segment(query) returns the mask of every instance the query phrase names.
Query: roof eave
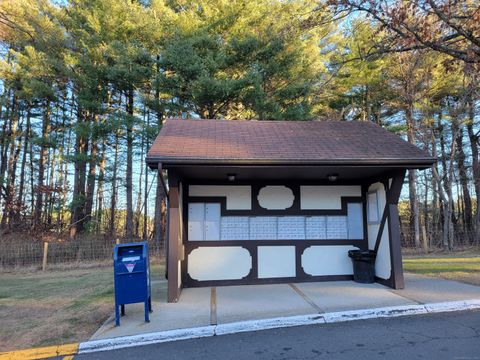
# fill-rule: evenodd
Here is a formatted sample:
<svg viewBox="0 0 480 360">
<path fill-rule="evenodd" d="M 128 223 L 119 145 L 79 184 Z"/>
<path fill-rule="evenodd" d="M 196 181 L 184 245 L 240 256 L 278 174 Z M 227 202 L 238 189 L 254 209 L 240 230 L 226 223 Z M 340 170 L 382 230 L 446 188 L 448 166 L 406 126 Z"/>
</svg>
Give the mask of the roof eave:
<svg viewBox="0 0 480 360">
<path fill-rule="evenodd" d="M 409 169 L 425 169 L 431 167 L 437 160 L 433 158 L 399 159 L 384 158 L 372 159 L 325 159 L 323 160 L 313 159 L 225 159 L 176 158 L 150 156 L 145 159 L 150 168 L 157 168 L 159 162 L 166 168 L 173 166 L 187 166 L 191 165 L 210 166 L 234 166 L 238 165 L 267 166 L 271 165 L 278 166 L 330 166 L 334 165 L 343 166 L 388 166 L 403 167 Z"/>
</svg>

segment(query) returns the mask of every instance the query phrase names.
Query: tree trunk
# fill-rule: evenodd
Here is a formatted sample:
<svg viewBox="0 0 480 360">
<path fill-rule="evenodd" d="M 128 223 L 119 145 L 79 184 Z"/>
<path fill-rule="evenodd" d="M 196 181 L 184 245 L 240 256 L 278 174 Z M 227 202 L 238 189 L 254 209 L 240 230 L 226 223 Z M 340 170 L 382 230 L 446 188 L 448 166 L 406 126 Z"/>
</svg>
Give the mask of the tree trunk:
<svg viewBox="0 0 480 360">
<path fill-rule="evenodd" d="M 70 226 L 70 238 L 74 239 L 78 233 L 82 232 L 84 228 L 85 214 L 85 196 L 86 174 L 86 163 L 88 144 L 88 131 L 86 131 L 86 116 L 81 109 L 78 109 L 76 140 L 75 146 L 76 150 L 74 165 L 74 178 L 73 201 L 73 209 Z"/>
<path fill-rule="evenodd" d="M 456 138 L 458 155 L 457 156 L 457 160 L 459 175 L 459 180 L 462 188 L 463 196 L 463 221 L 465 228 L 466 234 L 466 238 L 470 244 L 474 238 L 473 233 L 473 227 L 472 206 L 471 197 L 469 189 L 468 179 L 465 161 L 466 156 L 463 147 L 463 130 L 459 128 Z"/>
<path fill-rule="evenodd" d="M 22 210 L 24 206 L 24 194 L 26 171 L 26 166 L 28 150 L 28 146 L 30 141 L 31 121 L 31 104 L 28 102 L 26 112 L 26 123 L 24 135 L 24 140 L 22 158 L 20 172 L 20 177 L 19 190 L 17 198 L 17 204 L 16 206 L 18 210 L 15 217 L 15 223 L 19 223 Z"/>
<path fill-rule="evenodd" d="M 132 240 L 133 236 L 133 180 L 132 176 L 133 166 L 133 125 L 134 121 L 133 116 L 133 109 L 134 103 L 133 88 L 130 88 L 127 95 L 126 110 L 127 114 L 126 119 L 127 153 L 126 176 L 126 229 L 125 227 L 127 240 Z"/>
<path fill-rule="evenodd" d="M 95 188 L 96 173 L 97 159 L 97 140 L 96 135 L 92 132 L 91 148 L 90 152 L 89 163 L 89 169 L 87 179 L 87 183 L 85 201 L 85 222 L 88 222 L 92 220 L 92 213 L 94 200 Z M 98 122 L 98 117 L 96 114 L 94 117 L 94 123 L 91 125 L 95 126 Z"/>
<path fill-rule="evenodd" d="M 470 143 L 472 160 L 472 169 L 473 183 L 475 191 L 476 207 L 474 222 L 474 242 L 477 246 L 480 242 L 480 210 L 479 206 L 480 202 L 480 173 L 479 152 L 478 143 L 479 137 L 474 131 L 474 119 L 475 115 L 474 112 L 475 108 L 473 99 L 471 97 L 468 102 L 468 114 L 469 120 L 467 124 L 467 129 Z"/>
<path fill-rule="evenodd" d="M 18 126 L 19 114 L 18 106 L 19 106 L 17 97 L 14 94 L 12 101 L 11 117 L 9 129 L 9 147 L 7 165 L 7 170 L 5 186 L 5 200 L 1 223 L 1 227 L 5 227 L 7 223 L 10 224 L 14 213 L 15 171 L 16 167 L 15 165 L 19 155 L 20 148 L 17 149 Z"/>
<path fill-rule="evenodd" d="M 0 197 L 0 202 L 4 196 L 4 190 L 5 174 L 7 167 L 7 153 L 9 145 L 10 135 L 10 130 L 8 126 L 11 122 L 10 111 L 10 105 L 14 103 L 13 96 L 11 103 L 7 103 L 5 113 L 1 112 L 4 117 L 4 121 L 2 125 L 2 129 L 0 135 Z M 9 90 L 7 95 L 5 98 L 5 92 L 2 97 L 2 100 L 9 99 L 11 94 L 11 90 Z"/>
<path fill-rule="evenodd" d="M 143 224 L 143 228 L 142 237 L 145 242 L 148 238 L 148 196 L 149 190 L 148 186 L 149 176 L 149 170 L 148 165 L 145 164 L 145 179 L 144 188 L 145 188 L 144 195 L 144 201 Z M 150 123 L 150 112 L 148 109 L 147 111 L 146 126 L 147 130 L 149 129 Z M 145 147 L 147 153 L 150 144 L 149 143 L 148 132 L 146 132 L 146 136 Z"/>
<path fill-rule="evenodd" d="M 47 142 L 50 130 L 50 103 L 46 100 L 44 107 L 44 113 L 42 127 L 42 140 L 39 158 L 37 189 L 34 220 L 35 225 L 39 225 L 41 221 L 42 215 L 43 204 L 44 188 L 44 181 L 45 163 L 48 151 Z"/>
<path fill-rule="evenodd" d="M 410 218 L 411 230 L 413 233 L 414 243 L 416 248 L 420 248 L 420 232 L 419 211 L 418 200 L 416 186 L 416 170 L 408 170 L 409 190 L 410 212 Z M 409 143 L 415 144 L 415 127 L 413 115 L 413 110 L 411 106 L 407 106 L 405 110 L 405 115 L 407 126 L 407 138 Z"/>
<path fill-rule="evenodd" d="M 118 162 L 119 142 L 119 138 L 118 129 L 115 132 L 115 138 L 114 159 L 112 173 L 112 188 L 110 208 L 110 214 L 109 233 L 112 238 L 116 236 L 116 230 L 115 223 L 116 211 L 117 189 L 117 180 Z"/>
<path fill-rule="evenodd" d="M 101 159 L 99 165 L 98 189 L 97 192 L 97 212 L 96 219 L 97 217 L 96 230 L 97 234 L 101 232 L 102 227 L 103 215 L 103 190 L 105 174 L 106 154 L 106 139 L 103 139 L 102 143 L 102 147 L 101 151 L 102 151 Z"/>
</svg>

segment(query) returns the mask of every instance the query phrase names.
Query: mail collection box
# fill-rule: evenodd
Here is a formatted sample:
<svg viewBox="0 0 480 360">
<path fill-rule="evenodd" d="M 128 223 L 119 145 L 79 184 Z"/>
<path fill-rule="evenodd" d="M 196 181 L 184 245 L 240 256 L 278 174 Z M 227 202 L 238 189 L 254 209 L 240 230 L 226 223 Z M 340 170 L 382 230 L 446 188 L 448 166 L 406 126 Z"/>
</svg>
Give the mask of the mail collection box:
<svg viewBox="0 0 480 360">
<path fill-rule="evenodd" d="M 144 302 L 145 306 L 145 321 L 149 323 L 149 313 L 151 310 L 151 293 L 150 276 L 148 242 L 140 242 L 136 243 L 119 244 L 114 247 L 114 276 L 115 298 L 115 303 L 116 325 L 120 325 L 120 317 L 119 306 L 121 309 L 121 314 L 125 315 L 125 305 L 135 303 Z"/>
</svg>

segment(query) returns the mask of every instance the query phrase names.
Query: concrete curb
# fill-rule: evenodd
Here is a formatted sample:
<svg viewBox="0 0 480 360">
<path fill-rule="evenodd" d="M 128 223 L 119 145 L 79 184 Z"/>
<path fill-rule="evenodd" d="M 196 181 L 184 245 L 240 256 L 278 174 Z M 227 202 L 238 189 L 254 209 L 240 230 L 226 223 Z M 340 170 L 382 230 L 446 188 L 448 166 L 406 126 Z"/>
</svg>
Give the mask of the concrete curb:
<svg viewBox="0 0 480 360">
<path fill-rule="evenodd" d="M 395 317 L 413 315 L 459 311 L 480 309 L 480 299 L 457 301 L 425 304 L 419 305 L 408 305 L 326 313 L 295 316 L 245 321 L 223 324 L 192 328 L 173 330 L 129 336 L 100 340 L 87 341 L 79 344 L 78 354 L 95 352 L 167 342 L 246 332 L 297 326 L 334 323 L 366 319 Z"/>
</svg>

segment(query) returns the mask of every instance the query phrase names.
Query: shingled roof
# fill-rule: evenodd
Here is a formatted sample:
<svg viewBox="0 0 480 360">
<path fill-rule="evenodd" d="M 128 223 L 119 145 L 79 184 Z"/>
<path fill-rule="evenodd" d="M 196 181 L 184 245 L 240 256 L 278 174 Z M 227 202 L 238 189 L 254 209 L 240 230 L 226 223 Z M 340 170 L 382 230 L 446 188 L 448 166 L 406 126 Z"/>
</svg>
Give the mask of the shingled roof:
<svg viewBox="0 0 480 360">
<path fill-rule="evenodd" d="M 408 167 L 426 168 L 436 161 L 426 152 L 408 143 L 398 136 L 371 122 L 343 121 L 269 121 L 182 119 L 169 119 L 165 123 L 147 155 L 146 162 L 153 167 L 159 162 L 165 165 L 174 164 L 221 164 L 228 165 L 239 164 L 256 165 L 268 164 L 348 165 L 404 165 Z"/>
</svg>

